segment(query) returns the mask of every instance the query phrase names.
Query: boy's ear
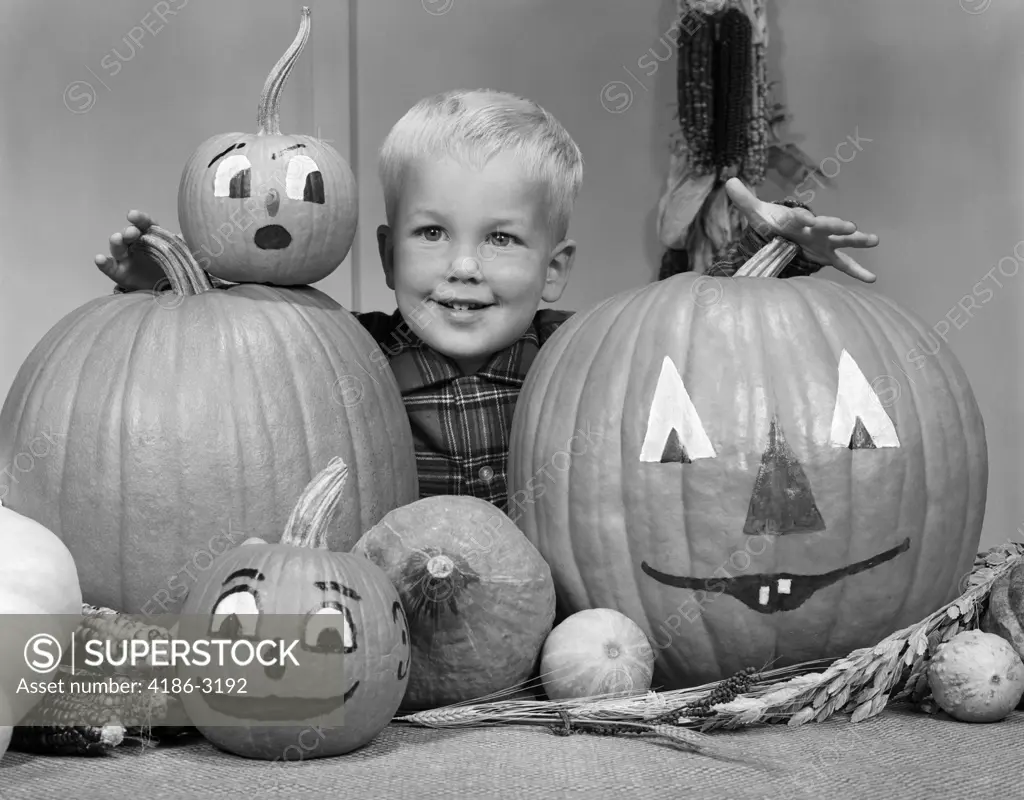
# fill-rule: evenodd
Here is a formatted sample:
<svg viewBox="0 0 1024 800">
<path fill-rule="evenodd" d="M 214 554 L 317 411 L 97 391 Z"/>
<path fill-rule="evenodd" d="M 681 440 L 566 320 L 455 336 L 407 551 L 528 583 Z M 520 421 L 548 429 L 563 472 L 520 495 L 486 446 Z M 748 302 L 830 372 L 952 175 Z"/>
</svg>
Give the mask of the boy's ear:
<svg viewBox="0 0 1024 800">
<path fill-rule="evenodd" d="M 386 225 L 380 225 L 377 229 L 378 248 L 382 266 L 384 271 L 388 288 L 393 291 L 395 289 L 393 271 L 394 267 L 393 250 L 394 248 L 390 228 Z"/>
<path fill-rule="evenodd" d="M 545 285 L 542 292 L 542 298 L 545 302 L 552 303 L 557 301 L 562 295 L 567 284 L 570 272 L 573 265 L 576 249 L 576 243 L 570 239 L 566 239 L 557 245 L 552 253 L 547 270 Z"/>
</svg>

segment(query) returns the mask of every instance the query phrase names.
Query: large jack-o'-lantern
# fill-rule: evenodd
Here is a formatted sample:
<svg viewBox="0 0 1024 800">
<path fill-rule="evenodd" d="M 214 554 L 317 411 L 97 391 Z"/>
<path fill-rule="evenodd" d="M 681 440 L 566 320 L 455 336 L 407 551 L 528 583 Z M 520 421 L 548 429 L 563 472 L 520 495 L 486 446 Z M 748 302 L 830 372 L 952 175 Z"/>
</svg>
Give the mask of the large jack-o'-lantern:
<svg viewBox="0 0 1024 800">
<path fill-rule="evenodd" d="M 353 242 L 358 216 L 356 183 L 348 163 L 327 142 L 314 136 L 282 133 L 279 122 L 279 98 L 289 75 L 310 35 L 310 10 L 302 8 L 300 30 L 293 43 L 270 72 L 261 97 L 258 112 L 259 131 L 255 134 L 234 132 L 214 135 L 198 146 L 182 171 L 178 197 L 178 215 L 182 234 L 206 271 L 226 281 L 292 285 L 310 284 L 327 277 L 343 262 Z"/>
<path fill-rule="evenodd" d="M 927 327 L 909 313 L 877 293 L 813 277 L 713 277 L 687 273 L 619 295 L 569 320 L 543 348 L 522 390 L 513 423 L 509 471 L 509 513 L 551 565 L 562 614 L 599 606 L 617 609 L 644 627 L 658 652 L 656 682 L 673 689 L 719 679 L 743 668 L 842 656 L 927 615 L 958 594 L 958 579 L 970 569 L 980 537 L 987 489 L 987 451 L 983 423 L 967 378 L 955 357 L 944 347 L 917 370 L 899 371 Z"/>
</svg>

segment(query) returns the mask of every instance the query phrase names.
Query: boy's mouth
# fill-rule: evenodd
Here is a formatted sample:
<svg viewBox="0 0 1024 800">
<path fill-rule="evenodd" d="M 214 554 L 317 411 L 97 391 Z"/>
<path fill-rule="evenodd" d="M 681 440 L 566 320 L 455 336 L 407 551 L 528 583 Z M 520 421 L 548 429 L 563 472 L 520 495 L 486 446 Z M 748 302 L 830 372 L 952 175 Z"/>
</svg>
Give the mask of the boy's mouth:
<svg viewBox="0 0 1024 800">
<path fill-rule="evenodd" d="M 459 311 L 474 311 L 484 309 L 489 307 L 494 304 L 488 303 L 471 302 L 465 301 L 443 300 L 435 300 L 434 302 L 441 306 L 450 310 Z"/>
</svg>

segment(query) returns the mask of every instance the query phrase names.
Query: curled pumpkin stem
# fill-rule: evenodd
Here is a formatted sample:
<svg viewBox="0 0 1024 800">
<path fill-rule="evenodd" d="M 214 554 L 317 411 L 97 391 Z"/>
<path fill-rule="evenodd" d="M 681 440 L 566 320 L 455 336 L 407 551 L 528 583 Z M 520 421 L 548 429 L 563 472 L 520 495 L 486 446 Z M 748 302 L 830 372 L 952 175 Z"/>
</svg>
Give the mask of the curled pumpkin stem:
<svg viewBox="0 0 1024 800">
<path fill-rule="evenodd" d="M 327 532 L 341 498 L 343 488 L 347 480 L 349 471 L 342 457 L 335 457 L 312 480 L 304 490 L 291 514 L 281 539 L 282 544 L 315 549 L 327 549 L 326 538 Z"/>
<path fill-rule="evenodd" d="M 301 10 L 300 26 L 297 36 L 284 54 L 275 65 L 269 74 L 262 92 L 258 109 L 258 135 L 277 135 L 281 133 L 279 119 L 279 108 L 281 93 L 294 66 L 301 54 L 309 38 L 311 27 L 311 13 L 309 7 L 305 6 Z"/>
<path fill-rule="evenodd" d="M 152 225 L 130 248 L 144 253 L 160 267 L 166 276 L 172 291 L 179 295 L 186 296 L 198 295 L 214 288 L 206 274 L 192 256 L 183 240 L 157 225 Z"/>
</svg>

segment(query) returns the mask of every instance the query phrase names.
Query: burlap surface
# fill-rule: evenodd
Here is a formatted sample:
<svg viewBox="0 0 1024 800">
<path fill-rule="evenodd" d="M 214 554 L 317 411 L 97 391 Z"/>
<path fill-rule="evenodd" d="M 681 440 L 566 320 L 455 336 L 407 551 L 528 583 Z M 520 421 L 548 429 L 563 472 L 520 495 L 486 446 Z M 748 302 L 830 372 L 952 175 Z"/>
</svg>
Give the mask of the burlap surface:
<svg viewBox="0 0 1024 800">
<path fill-rule="evenodd" d="M 844 718 L 794 729 L 774 727 L 713 734 L 777 765 L 772 769 L 716 760 L 650 741 L 581 735 L 560 738 L 544 729 L 510 727 L 442 732 L 391 726 L 365 749 L 342 757 L 287 764 L 248 761 L 219 752 L 201 740 L 153 749 L 125 748 L 106 757 L 94 759 L 42 757 L 9 753 L 0 764 L 0 796 L 5 800 L 101 799 L 236 798 L 243 800 L 302 797 L 372 800 L 376 798 L 565 798 L 699 798 L 706 800 L 840 799 L 989 800 L 1024 797 L 1024 711 L 994 725 L 970 725 L 897 706 L 870 720 L 854 725 Z"/>
</svg>

